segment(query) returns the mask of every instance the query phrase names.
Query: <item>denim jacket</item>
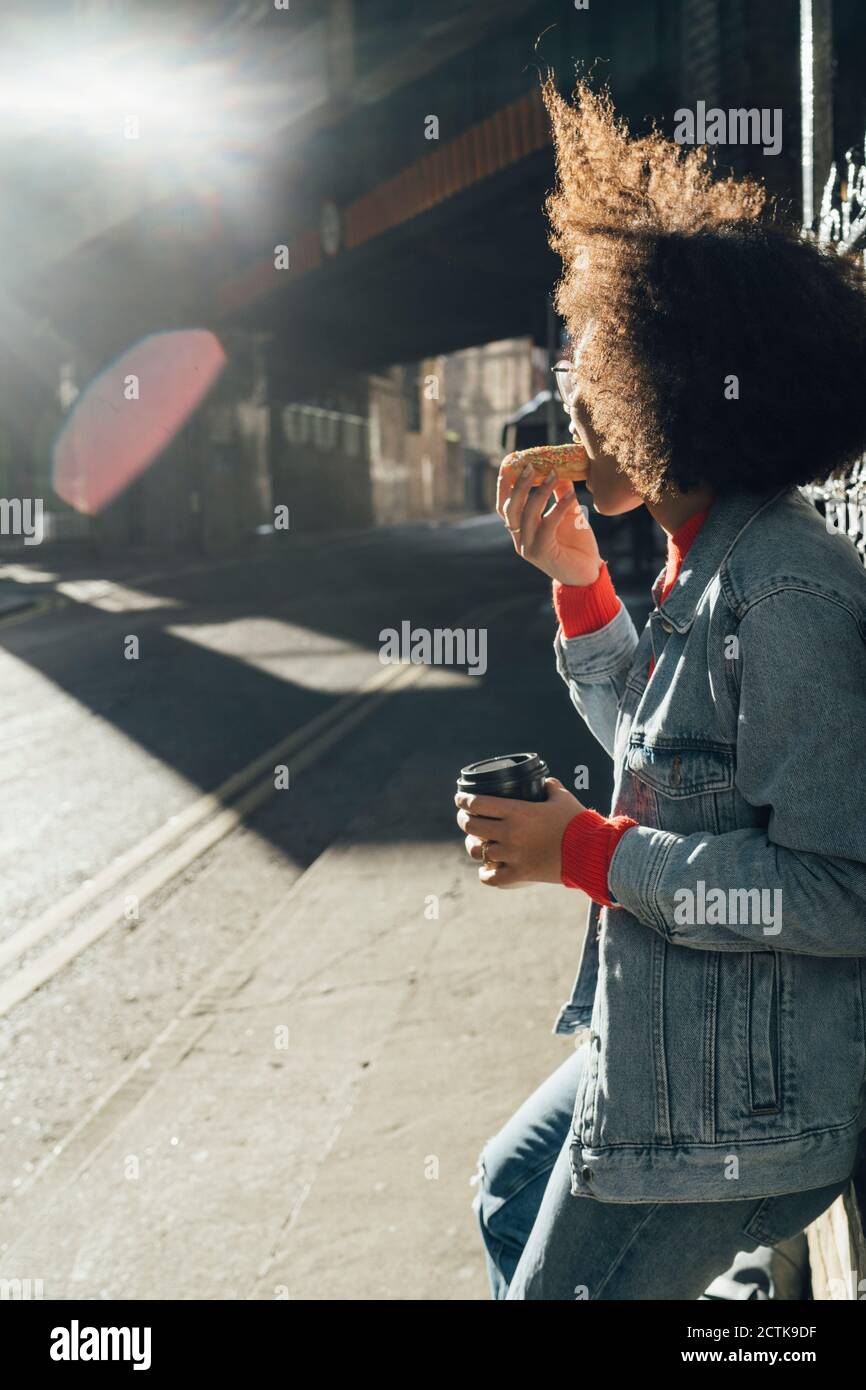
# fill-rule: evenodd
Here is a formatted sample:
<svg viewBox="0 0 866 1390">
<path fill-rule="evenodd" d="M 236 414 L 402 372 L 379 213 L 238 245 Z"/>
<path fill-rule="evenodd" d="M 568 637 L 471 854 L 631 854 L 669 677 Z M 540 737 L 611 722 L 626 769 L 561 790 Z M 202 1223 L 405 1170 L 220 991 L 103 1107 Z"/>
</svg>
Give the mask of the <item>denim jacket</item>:
<svg viewBox="0 0 866 1390">
<path fill-rule="evenodd" d="M 572 1192 L 615 1202 L 713 1201 L 770 1196 L 844 1181 L 853 1164 L 866 1101 L 866 827 L 862 801 L 866 778 L 866 575 L 852 541 L 832 533 L 797 487 L 773 492 L 740 492 L 717 499 L 687 554 L 673 592 L 659 604 L 663 575 L 652 588 L 654 607 L 640 638 L 625 607 L 600 631 L 554 642 L 557 665 L 578 711 L 614 761 L 613 811 L 639 822 L 620 839 L 608 872 L 612 910 L 591 905 L 576 983 L 554 1026 L 559 1034 L 588 1029 L 589 1062 L 575 1104 L 571 1137 Z"/>
</svg>

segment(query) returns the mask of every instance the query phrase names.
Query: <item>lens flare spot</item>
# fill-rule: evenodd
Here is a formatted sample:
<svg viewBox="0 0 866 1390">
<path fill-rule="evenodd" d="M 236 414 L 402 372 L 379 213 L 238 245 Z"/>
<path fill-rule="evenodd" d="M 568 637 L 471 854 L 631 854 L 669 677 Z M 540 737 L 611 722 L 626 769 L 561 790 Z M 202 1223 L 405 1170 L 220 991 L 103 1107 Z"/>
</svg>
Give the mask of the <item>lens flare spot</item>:
<svg viewBox="0 0 866 1390">
<path fill-rule="evenodd" d="M 222 345 L 212 332 L 197 329 L 156 333 L 138 342 L 102 371 L 81 394 L 55 443 L 53 454 L 53 482 L 56 493 L 81 514 L 96 515 L 121 493 L 165 450 L 217 380 L 228 361 Z"/>
</svg>

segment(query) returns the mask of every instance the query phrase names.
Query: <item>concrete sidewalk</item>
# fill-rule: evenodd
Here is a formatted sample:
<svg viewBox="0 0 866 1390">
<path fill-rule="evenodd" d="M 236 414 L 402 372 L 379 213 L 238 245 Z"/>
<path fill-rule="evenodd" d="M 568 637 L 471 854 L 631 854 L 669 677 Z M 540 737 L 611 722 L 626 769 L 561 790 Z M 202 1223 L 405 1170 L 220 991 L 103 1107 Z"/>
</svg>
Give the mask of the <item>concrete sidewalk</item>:
<svg viewBox="0 0 866 1390">
<path fill-rule="evenodd" d="M 10 1205 L 4 1225 L 0 1278 L 43 1279 L 45 1298 L 164 1298 L 459 1299 L 488 1297 L 469 1184 L 481 1146 L 526 1095 L 569 1054 L 570 1040 L 551 1036 L 552 1021 L 575 971 L 587 899 L 551 886 L 496 893 L 479 886 L 448 805 L 429 798 L 429 753 L 400 769 L 381 798 L 301 876 L 278 909 L 231 958 Z"/>
</svg>

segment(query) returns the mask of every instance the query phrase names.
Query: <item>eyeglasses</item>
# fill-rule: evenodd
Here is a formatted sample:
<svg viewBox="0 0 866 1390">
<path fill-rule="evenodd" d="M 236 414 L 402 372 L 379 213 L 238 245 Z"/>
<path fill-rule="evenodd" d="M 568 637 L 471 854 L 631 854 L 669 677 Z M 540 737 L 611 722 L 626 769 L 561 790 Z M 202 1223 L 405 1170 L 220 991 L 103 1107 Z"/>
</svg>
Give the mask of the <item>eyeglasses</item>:
<svg viewBox="0 0 866 1390">
<path fill-rule="evenodd" d="M 577 373 L 573 363 L 564 359 L 558 362 L 550 369 L 555 376 L 558 390 L 564 406 L 568 408 L 578 385 Z"/>
</svg>

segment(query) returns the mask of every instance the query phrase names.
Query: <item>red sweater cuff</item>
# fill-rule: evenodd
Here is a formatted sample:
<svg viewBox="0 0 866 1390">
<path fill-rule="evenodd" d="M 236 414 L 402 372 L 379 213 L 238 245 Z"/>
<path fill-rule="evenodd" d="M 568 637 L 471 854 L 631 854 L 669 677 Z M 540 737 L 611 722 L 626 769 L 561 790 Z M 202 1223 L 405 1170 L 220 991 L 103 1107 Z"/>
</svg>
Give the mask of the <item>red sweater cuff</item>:
<svg viewBox="0 0 866 1390">
<path fill-rule="evenodd" d="M 563 836 L 561 852 L 561 881 L 566 887 L 579 888 L 599 904 L 606 907 L 614 906 L 609 892 L 608 881 L 609 866 L 621 836 L 639 823 L 627 816 L 604 817 L 595 811 L 587 808 L 575 816 L 567 825 Z"/>
<path fill-rule="evenodd" d="M 616 615 L 621 605 L 608 572 L 606 562 L 602 561 L 598 576 L 594 582 L 585 586 L 564 584 L 557 580 L 553 581 L 553 603 L 564 637 L 569 638 L 583 635 L 600 629 L 608 624 Z"/>
</svg>

